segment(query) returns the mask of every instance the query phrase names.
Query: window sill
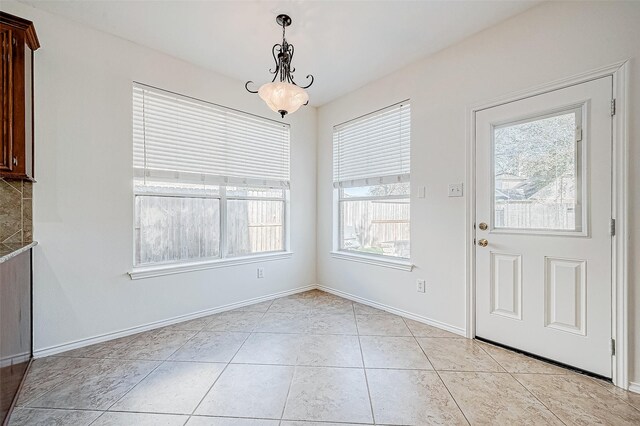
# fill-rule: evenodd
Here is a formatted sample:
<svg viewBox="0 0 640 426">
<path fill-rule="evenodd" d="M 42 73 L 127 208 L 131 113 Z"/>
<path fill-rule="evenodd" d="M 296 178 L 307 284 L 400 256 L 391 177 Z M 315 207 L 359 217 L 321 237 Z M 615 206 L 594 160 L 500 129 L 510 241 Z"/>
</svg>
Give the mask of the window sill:
<svg viewBox="0 0 640 426">
<path fill-rule="evenodd" d="M 343 251 L 332 251 L 330 256 L 336 259 L 346 260 L 390 268 L 411 272 L 414 266 L 414 265 L 407 260 L 397 260 L 372 256 L 363 255 L 345 252 Z"/>
<path fill-rule="evenodd" d="M 199 271 L 209 269 L 222 268 L 240 265 L 292 258 L 293 252 L 272 252 L 274 253 L 259 254 L 251 256 L 247 256 L 212 260 L 197 262 L 173 264 L 135 268 L 128 274 L 132 280 L 148 278 L 181 273 L 188 272 Z"/>
</svg>

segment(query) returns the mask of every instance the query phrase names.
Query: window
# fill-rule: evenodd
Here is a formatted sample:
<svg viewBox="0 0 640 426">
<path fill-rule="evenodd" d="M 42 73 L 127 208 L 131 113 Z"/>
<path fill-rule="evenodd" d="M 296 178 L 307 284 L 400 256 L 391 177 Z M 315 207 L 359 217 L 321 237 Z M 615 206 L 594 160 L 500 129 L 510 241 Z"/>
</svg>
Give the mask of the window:
<svg viewBox="0 0 640 426">
<path fill-rule="evenodd" d="M 409 102 L 404 102 L 336 126 L 333 134 L 334 184 L 338 206 L 337 250 L 363 254 L 388 256 L 408 259 L 410 255 L 410 108 Z"/>
<path fill-rule="evenodd" d="M 134 202 L 135 208 L 135 266 L 142 266 L 212 260 L 282 251 L 286 250 L 286 213 L 289 188 L 289 126 L 281 123 L 136 83 L 133 87 Z"/>
<path fill-rule="evenodd" d="M 494 228 L 502 230 L 525 231 L 548 231 L 581 232 L 583 220 L 582 204 L 583 184 L 581 129 L 582 125 L 582 107 L 572 109 L 501 125 L 493 128 L 494 205 Z"/>
</svg>

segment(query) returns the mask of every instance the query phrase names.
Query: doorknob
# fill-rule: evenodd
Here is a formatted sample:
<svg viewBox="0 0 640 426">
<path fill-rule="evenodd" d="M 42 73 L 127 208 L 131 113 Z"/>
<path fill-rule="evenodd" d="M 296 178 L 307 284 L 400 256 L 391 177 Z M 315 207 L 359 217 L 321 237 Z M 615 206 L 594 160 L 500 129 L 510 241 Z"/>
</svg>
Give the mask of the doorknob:
<svg viewBox="0 0 640 426">
<path fill-rule="evenodd" d="M 485 223 L 483 222 L 479 224 L 479 229 L 484 231 L 488 229 L 488 225 Z"/>
<path fill-rule="evenodd" d="M 478 245 L 482 247 L 486 247 L 488 245 L 488 241 L 485 239 L 481 239 L 478 241 Z"/>
</svg>

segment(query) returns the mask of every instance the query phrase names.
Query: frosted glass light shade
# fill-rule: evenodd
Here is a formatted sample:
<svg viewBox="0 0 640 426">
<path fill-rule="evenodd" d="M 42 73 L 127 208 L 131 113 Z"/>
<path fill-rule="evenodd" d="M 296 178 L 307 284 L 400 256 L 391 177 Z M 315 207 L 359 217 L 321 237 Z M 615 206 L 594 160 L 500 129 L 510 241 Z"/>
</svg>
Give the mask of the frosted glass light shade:
<svg viewBox="0 0 640 426">
<path fill-rule="evenodd" d="M 309 97 L 305 90 L 293 84 L 284 82 L 267 83 L 261 86 L 258 91 L 259 95 L 272 110 L 279 113 L 284 117 L 285 114 L 289 114 L 296 111 L 304 104 L 308 101 Z"/>
</svg>

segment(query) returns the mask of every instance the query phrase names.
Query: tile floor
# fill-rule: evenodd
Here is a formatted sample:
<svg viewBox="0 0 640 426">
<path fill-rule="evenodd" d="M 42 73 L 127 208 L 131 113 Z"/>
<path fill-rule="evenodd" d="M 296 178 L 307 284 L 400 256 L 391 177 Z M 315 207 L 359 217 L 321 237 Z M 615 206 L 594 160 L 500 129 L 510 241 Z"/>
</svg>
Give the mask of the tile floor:
<svg viewBox="0 0 640 426">
<path fill-rule="evenodd" d="M 163 425 L 214 426 L 272 425 L 291 426 L 375 424 L 396 425 L 464 424 L 568 424 L 640 424 L 640 395 L 622 391 L 606 383 L 481 342 L 468 340 L 441 330 L 318 291 L 311 291 L 67 352 L 35 361 L 28 376 L 9 425 Z"/>
</svg>

